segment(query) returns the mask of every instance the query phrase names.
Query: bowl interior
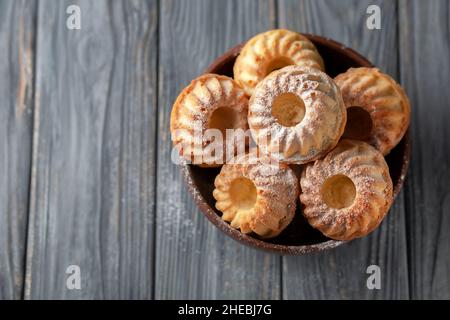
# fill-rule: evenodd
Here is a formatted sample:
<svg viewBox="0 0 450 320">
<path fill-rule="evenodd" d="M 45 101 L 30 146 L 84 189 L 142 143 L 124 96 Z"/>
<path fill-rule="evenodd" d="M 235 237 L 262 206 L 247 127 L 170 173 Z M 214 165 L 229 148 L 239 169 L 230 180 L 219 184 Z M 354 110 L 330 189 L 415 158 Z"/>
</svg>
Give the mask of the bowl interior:
<svg viewBox="0 0 450 320">
<path fill-rule="evenodd" d="M 221 168 L 203 168 L 187 164 L 183 169 L 191 192 L 194 194 L 194 198 L 201 209 L 214 224 L 231 237 L 245 244 L 271 251 L 290 254 L 300 254 L 313 251 L 317 251 L 337 246 L 343 242 L 329 239 L 308 224 L 301 211 L 302 210 L 299 200 L 297 204 L 297 209 L 294 219 L 280 235 L 272 239 L 262 240 L 252 235 L 244 235 L 231 227 L 220 218 L 221 212 L 215 209 L 215 200 L 212 195 L 214 187 L 214 180 Z M 324 61 L 327 74 L 333 77 L 345 71 L 351 67 L 372 66 L 369 61 L 354 51 L 332 40 L 313 35 L 306 35 L 316 46 Z M 386 158 L 394 186 L 394 194 L 397 195 L 402 187 L 408 164 L 409 156 L 409 137 L 408 132 L 400 143 L 396 146 Z M 215 73 L 233 77 L 233 65 L 243 45 L 239 45 L 218 58 L 205 72 Z M 301 166 L 291 166 L 298 174 L 301 170 Z"/>
</svg>

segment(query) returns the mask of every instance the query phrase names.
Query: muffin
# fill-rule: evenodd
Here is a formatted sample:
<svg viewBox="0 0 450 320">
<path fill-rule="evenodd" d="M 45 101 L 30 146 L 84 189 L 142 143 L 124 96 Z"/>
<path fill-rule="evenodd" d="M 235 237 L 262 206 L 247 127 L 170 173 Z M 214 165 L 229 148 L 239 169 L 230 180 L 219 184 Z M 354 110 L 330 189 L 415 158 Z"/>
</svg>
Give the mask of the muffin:
<svg viewBox="0 0 450 320">
<path fill-rule="evenodd" d="M 237 151 L 244 152 L 249 140 L 243 135 L 248 128 L 247 120 L 248 106 L 248 100 L 243 90 L 233 79 L 226 76 L 211 74 L 205 74 L 193 80 L 179 95 L 172 107 L 170 128 L 173 142 L 178 151 L 183 158 L 195 164 L 202 166 L 217 166 L 222 164 L 229 158 L 235 156 Z M 227 135 L 227 129 L 232 129 L 236 132 L 242 133 L 237 140 L 233 136 Z M 231 141 L 227 150 L 227 138 Z"/>
<path fill-rule="evenodd" d="M 305 66 L 324 70 L 324 63 L 313 43 L 301 34 L 289 30 L 281 29 L 277 29 L 261 33 L 253 37 L 245 44 L 236 60 L 234 67 L 234 78 L 244 89 L 248 96 L 251 96 L 257 84 L 273 71 L 280 69 L 289 65 Z"/>
<path fill-rule="evenodd" d="M 362 67 L 360 68 L 351 68 L 346 72 L 337 76 L 335 80 L 341 91 L 342 96 L 347 109 L 348 116 L 347 123 L 343 138 L 358 140 L 367 142 L 376 148 L 385 156 L 397 145 L 404 135 L 409 125 L 410 117 L 410 103 L 403 89 L 388 75 L 381 72 L 376 68 L 370 68 Z"/>
<path fill-rule="evenodd" d="M 267 154 L 282 162 L 300 164 L 306 163 L 322 157 L 336 145 L 344 131 L 346 120 L 346 110 L 339 89 L 328 75 L 316 69 L 297 66 L 288 66 L 272 73 L 258 84 L 249 102 L 249 108 L 248 121 L 252 136 L 256 143 L 263 153 Z"/>
<path fill-rule="evenodd" d="M 263 238 L 271 238 L 276 236 L 284 230 L 294 217 L 299 190 L 297 178 L 292 170 L 286 165 L 274 162 L 268 157 L 259 157 L 254 153 L 238 156 L 233 163 L 225 164 L 215 179 L 213 195 L 216 200 L 216 208 L 222 212 L 222 219 L 230 223 L 231 227 L 238 229 L 245 234 L 254 233 Z"/>
<path fill-rule="evenodd" d="M 388 212 L 393 200 L 393 187 L 388 167 L 382 154 L 373 147 L 364 142 L 345 139 L 339 142 L 338 146 L 322 159 L 307 165 L 302 174 L 300 181 L 301 189 L 300 200 L 304 207 L 303 214 L 311 225 L 323 233 L 327 237 L 338 240 L 350 240 L 367 235 L 378 226 Z"/>
</svg>

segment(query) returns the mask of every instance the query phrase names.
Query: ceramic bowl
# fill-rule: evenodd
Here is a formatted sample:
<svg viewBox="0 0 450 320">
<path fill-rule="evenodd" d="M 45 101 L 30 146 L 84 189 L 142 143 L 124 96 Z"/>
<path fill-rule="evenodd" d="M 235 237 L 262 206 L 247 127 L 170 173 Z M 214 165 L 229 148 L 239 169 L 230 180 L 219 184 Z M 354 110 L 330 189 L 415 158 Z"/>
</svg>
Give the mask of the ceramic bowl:
<svg viewBox="0 0 450 320">
<path fill-rule="evenodd" d="M 221 168 L 203 168 L 188 164 L 181 167 L 189 190 L 192 194 L 195 201 L 200 209 L 209 220 L 225 234 L 242 243 L 256 248 L 281 254 L 297 255 L 334 248 L 346 242 L 344 241 L 337 241 L 328 238 L 309 225 L 302 215 L 300 202 L 298 202 L 295 217 L 289 226 L 277 237 L 265 240 L 260 239 L 256 236 L 243 234 L 221 219 L 221 214 L 215 207 L 215 201 L 212 195 L 214 187 L 214 180 Z M 364 57 L 355 51 L 333 40 L 315 35 L 303 34 L 315 44 L 324 61 L 327 74 L 333 77 L 351 67 L 372 67 L 371 63 Z M 409 130 L 398 145 L 386 157 L 394 187 L 394 196 L 398 195 L 403 185 L 408 166 L 410 154 Z M 205 72 L 212 73 L 233 76 L 233 65 L 243 45 L 239 44 L 225 53 L 214 61 Z"/>
</svg>

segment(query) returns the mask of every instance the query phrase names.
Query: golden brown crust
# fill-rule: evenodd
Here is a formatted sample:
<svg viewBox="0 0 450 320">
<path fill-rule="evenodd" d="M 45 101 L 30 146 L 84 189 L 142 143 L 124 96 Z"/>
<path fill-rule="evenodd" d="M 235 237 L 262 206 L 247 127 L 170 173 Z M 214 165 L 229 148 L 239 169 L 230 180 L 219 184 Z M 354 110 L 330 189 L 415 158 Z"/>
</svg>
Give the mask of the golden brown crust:
<svg viewBox="0 0 450 320">
<path fill-rule="evenodd" d="M 170 126 L 173 142 L 186 159 L 202 166 L 209 166 L 216 159 L 207 153 L 207 147 L 214 141 L 204 133 L 210 128 L 211 117 L 218 108 L 225 107 L 232 109 L 236 116 L 233 118 L 232 129 L 241 129 L 245 131 L 248 129 L 247 119 L 248 105 L 248 100 L 240 86 L 232 79 L 225 76 L 213 74 L 205 74 L 193 80 L 181 93 L 180 93 L 175 102 L 172 109 Z M 203 160 L 200 163 L 196 163 L 197 159 Z"/>
<path fill-rule="evenodd" d="M 316 68 L 322 71 L 324 70 L 324 63 L 313 43 L 301 34 L 289 30 L 281 29 L 274 29 L 257 35 L 250 39 L 244 46 L 234 65 L 234 78 L 244 89 L 248 96 L 251 96 L 256 85 L 268 75 L 274 69 L 280 68 L 289 65 L 296 65 Z"/>
<path fill-rule="evenodd" d="M 410 103 L 404 91 L 398 83 L 388 75 L 381 72 L 375 68 L 351 68 L 346 72 L 337 76 L 335 80 L 341 91 L 344 102 L 347 108 L 354 106 L 360 107 L 369 113 L 372 121 L 372 129 L 369 137 L 366 141 L 382 152 L 384 156 L 389 153 L 400 141 L 408 128 L 410 119 Z"/>
<path fill-rule="evenodd" d="M 301 190 L 300 200 L 305 207 L 303 213 L 311 225 L 319 230 L 325 235 L 333 239 L 342 240 L 349 240 L 367 235 L 378 226 L 388 211 L 393 201 L 393 190 L 392 181 L 389 174 L 389 169 L 381 153 L 367 143 L 345 139 L 339 142 L 338 146 L 323 159 L 307 166 L 303 172 L 300 180 Z M 347 206 L 339 208 L 331 206 L 325 199 L 324 185 L 329 179 L 338 176 L 346 176 L 353 182 L 355 189 L 354 199 Z"/>
<path fill-rule="evenodd" d="M 300 164 L 310 162 L 323 156 L 337 144 L 344 130 L 346 121 L 346 110 L 339 89 L 328 75 L 316 69 L 297 66 L 288 66 L 272 73 L 258 84 L 250 100 L 248 120 L 253 138 L 263 153 L 268 154 L 282 162 Z M 305 110 L 304 116 L 300 122 L 293 126 L 283 126 L 273 114 L 273 106 L 276 98 L 287 93 L 293 94 L 302 100 Z"/>
<path fill-rule="evenodd" d="M 264 238 L 271 238 L 276 236 L 287 227 L 294 217 L 299 190 L 298 185 L 298 181 L 293 171 L 286 165 L 272 162 L 268 157 L 258 158 L 252 153 L 245 155 L 239 156 L 235 159 L 235 164 L 226 164 L 222 167 L 221 171 L 215 180 L 215 188 L 212 194 L 216 200 L 216 208 L 223 213 L 222 219 L 230 223 L 232 227 L 240 229 L 242 233 L 249 233 L 253 232 Z M 242 208 L 233 200 L 231 188 L 233 181 L 241 178 L 245 178 L 251 181 L 254 185 L 256 189 L 256 198 L 253 206 Z"/>
</svg>

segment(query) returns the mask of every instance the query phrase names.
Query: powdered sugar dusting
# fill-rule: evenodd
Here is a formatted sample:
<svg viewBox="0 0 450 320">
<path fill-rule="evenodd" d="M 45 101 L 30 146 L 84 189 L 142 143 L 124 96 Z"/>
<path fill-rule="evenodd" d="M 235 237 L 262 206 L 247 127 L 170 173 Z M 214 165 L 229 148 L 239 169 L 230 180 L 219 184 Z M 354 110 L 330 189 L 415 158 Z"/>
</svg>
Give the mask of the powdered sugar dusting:
<svg viewBox="0 0 450 320">
<path fill-rule="evenodd" d="M 311 68 L 295 66 L 288 66 L 273 73 L 259 83 L 249 103 L 249 123 L 252 134 L 258 142 L 260 148 L 280 160 L 290 163 L 305 163 L 316 159 L 324 153 L 334 147 L 344 130 L 346 119 L 346 111 L 339 90 L 330 77 L 321 71 Z M 272 113 L 272 106 L 276 97 L 284 93 L 292 93 L 301 98 L 305 102 L 306 112 L 302 121 L 293 127 L 285 127 L 278 123 Z"/>
</svg>

